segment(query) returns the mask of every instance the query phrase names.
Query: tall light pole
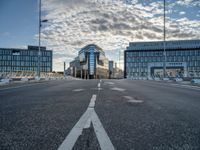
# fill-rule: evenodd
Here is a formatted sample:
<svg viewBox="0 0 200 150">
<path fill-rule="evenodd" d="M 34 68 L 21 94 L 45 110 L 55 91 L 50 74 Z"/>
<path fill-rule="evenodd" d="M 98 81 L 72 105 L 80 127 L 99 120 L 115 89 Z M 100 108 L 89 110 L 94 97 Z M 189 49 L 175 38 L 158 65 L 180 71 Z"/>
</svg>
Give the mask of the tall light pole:
<svg viewBox="0 0 200 150">
<path fill-rule="evenodd" d="M 41 0 L 39 0 L 39 41 L 38 54 L 38 62 L 37 73 L 37 77 L 40 78 L 40 58 L 41 52 L 40 48 L 41 44 L 40 40 L 41 32 Z"/>
<path fill-rule="evenodd" d="M 120 68 L 120 47 L 119 50 L 119 54 L 118 58 L 119 64 L 119 70 Z"/>
<path fill-rule="evenodd" d="M 64 71 L 63 74 L 65 78 L 66 76 L 66 72 L 65 74 L 66 66 L 66 62 L 64 60 Z"/>
<path fill-rule="evenodd" d="M 41 37 L 41 32 L 42 22 L 46 22 L 49 20 L 41 20 L 41 0 L 39 0 L 39 40 L 38 55 L 38 61 L 37 74 L 38 80 L 40 77 L 40 60 L 41 56 L 40 58 L 41 54 L 41 39 L 40 41 Z"/>
<path fill-rule="evenodd" d="M 165 20 L 166 16 L 165 18 L 166 13 L 165 15 L 165 8 L 166 10 L 165 6 L 166 4 L 165 0 L 164 1 L 164 15 L 163 19 L 164 23 L 163 29 L 164 33 L 163 40 L 164 38 L 163 45 L 163 56 L 164 56 L 163 60 L 164 58 L 163 63 L 163 75 L 165 79 L 166 76 L 166 36 L 165 23 L 166 21 Z"/>
</svg>

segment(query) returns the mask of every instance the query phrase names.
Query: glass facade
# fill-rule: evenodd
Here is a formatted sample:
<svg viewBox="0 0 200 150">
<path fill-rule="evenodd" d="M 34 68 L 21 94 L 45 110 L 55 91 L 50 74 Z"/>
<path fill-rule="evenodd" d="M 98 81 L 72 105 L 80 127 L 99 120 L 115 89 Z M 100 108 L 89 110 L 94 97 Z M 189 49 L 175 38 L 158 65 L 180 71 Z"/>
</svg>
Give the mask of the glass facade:
<svg viewBox="0 0 200 150">
<path fill-rule="evenodd" d="M 94 48 L 92 45 L 89 50 L 89 73 L 90 75 L 94 75 L 95 69 L 95 59 L 94 52 Z"/>
<path fill-rule="evenodd" d="M 158 76 L 162 76 L 163 74 L 163 62 L 164 60 L 163 49 L 158 49 L 157 50 L 156 45 L 162 45 L 162 42 L 144 42 L 142 43 L 137 44 L 136 42 L 137 48 L 133 47 L 135 46 L 132 42 L 125 52 L 125 77 L 139 77 Z M 168 77 L 173 76 L 200 76 L 200 42 L 198 41 L 187 41 L 185 42 L 189 44 L 186 47 L 183 43 L 186 41 L 167 41 L 168 45 L 178 42 L 178 43 L 180 43 L 173 47 L 166 47 L 166 69 Z M 147 45 L 150 44 L 154 44 L 154 47 L 150 46 Z M 145 43 L 145 47 L 144 48 L 144 43 Z"/>
<path fill-rule="evenodd" d="M 108 60 L 105 56 L 105 53 L 101 48 L 94 44 L 90 44 L 88 45 L 87 45 L 80 50 L 78 54 L 79 62 L 77 63 L 70 63 L 70 67 L 73 68 L 74 72 L 76 72 L 76 77 L 89 78 L 89 79 L 100 78 L 108 78 Z"/>
<path fill-rule="evenodd" d="M 30 47 L 33 49 L 15 49 L 9 48 L 11 49 L 5 48 L 0 48 L 0 72 L 7 72 L 26 71 L 33 71 L 33 72 L 37 71 L 38 63 L 38 47 Z M 40 64 L 40 68 L 41 72 L 52 72 L 52 51 L 50 50 L 46 50 L 46 48 L 42 47 L 41 49 Z"/>
</svg>

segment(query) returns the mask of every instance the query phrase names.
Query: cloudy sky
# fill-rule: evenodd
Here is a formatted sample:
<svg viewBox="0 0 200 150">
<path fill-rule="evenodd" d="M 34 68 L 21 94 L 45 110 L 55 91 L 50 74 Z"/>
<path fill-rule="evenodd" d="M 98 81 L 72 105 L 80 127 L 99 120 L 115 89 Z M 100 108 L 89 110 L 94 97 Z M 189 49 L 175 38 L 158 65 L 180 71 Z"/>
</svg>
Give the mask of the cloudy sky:
<svg viewBox="0 0 200 150">
<path fill-rule="evenodd" d="M 53 70 L 62 70 L 64 61 L 68 62 L 72 60 L 83 46 L 92 43 L 96 44 L 104 49 L 108 58 L 117 61 L 119 57 L 119 52 L 123 54 L 123 51 L 129 42 L 142 41 L 155 41 L 162 40 L 163 36 L 163 0 L 42 0 L 42 18 L 49 21 L 42 26 L 42 45 L 47 46 L 48 49 L 52 49 L 54 53 L 54 66 Z M 22 48 L 28 45 L 38 45 L 38 0 L 14 0 L 10 1 L 6 0 L 0 0 L 0 27 L 0 47 L 17 47 Z M 200 39 L 200 0 L 166 0 L 166 20 L 167 40 L 192 39 Z M 123 63 L 123 56 L 121 54 L 121 67 Z"/>
</svg>

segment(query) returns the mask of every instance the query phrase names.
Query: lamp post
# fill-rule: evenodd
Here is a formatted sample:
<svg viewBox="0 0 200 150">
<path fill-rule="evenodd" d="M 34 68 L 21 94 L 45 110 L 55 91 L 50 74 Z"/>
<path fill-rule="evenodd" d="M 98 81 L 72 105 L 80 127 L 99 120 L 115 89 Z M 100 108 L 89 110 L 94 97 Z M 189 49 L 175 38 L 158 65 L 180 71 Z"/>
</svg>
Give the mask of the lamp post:
<svg viewBox="0 0 200 150">
<path fill-rule="evenodd" d="M 42 22 L 46 22 L 49 20 L 41 20 L 41 0 L 39 0 L 39 39 L 38 54 L 38 61 L 37 74 L 37 78 L 40 79 L 40 63 L 41 49 L 41 39 L 40 41 L 41 37 L 41 30 Z"/>
<path fill-rule="evenodd" d="M 166 4 L 165 0 L 164 1 L 164 11 L 163 24 L 164 22 L 163 30 L 164 34 L 163 39 L 164 40 L 163 43 L 163 54 L 164 58 L 163 63 L 163 75 L 165 79 L 166 75 L 166 36 L 165 23 L 165 8 L 166 10 L 165 6 Z"/>
<path fill-rule="evenodd" d="M 40 47 L 41 41 L 40 43 L 41 29 L 41 0 L 39 0 L 39 41 L 38 54 L 38 62 L 37 73 L 37 77 L 39 80 L 40 76 L 40 56 L 41 50 L 40 52 Z"/>
<path fill-rule="evenodd" d="M 66 76 L 66 71 L 65 73 L 66 67 L 66 62 L 64 60 L 64 67 L 63 74 L 65 78 Z"/>
<path fill-rule="evenodd" d="M 119 54 L 118 58 L 119 64 L 119 70 L 120 68 L 120 47 L 119 50 Z"/>
</svg>

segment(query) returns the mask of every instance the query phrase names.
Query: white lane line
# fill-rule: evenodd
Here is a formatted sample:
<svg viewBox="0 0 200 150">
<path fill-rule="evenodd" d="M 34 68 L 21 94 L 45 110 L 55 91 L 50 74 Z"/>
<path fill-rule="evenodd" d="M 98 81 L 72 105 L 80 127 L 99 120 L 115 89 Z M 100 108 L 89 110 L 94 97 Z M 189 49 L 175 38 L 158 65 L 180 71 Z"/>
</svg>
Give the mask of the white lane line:
<svg viewBox="0 0 200 150">
<path fill-rule="evenodd" d="M 115 150 L 115 149 L 111 141 L 106 132 L 95 111 L 94 111 L 92 115 L 92 121 L 94 128 L 94 130 L 96 134 L 98 140 L 101 148 L 101 150 Z"/>
<path fill-rule="evenodd" d="M 94 108 L 96 99 L 96 95 L 93 95 L 90 102 L 89 107 L 90 108 Z"/>
<path fill-rule="evenodd" d="M 111 90 L 120 91 L 122 92 L 126 90 L 125 89 L 114 87 L 115 88 L 111 88 Z"/>
<path fill-rule="evenodd" d="M 114 83 L 112 82 L 105 82 L 105 84 L 114 85 Z"/>
<path fill-rule="evenodd" d="M 98 91 L 102 90 L 101 89 L 100 86 L 101 88 L 101 83 L 99 82 L 97 86 L 98 87 Z"/>
<path fill-rule="evenodd" d="M 79 92 L 85 90 L 83 89 L 75 89 L 72 91 L 77 92 Z"/>
<path fill-rule="evenodd" d="M 134 99 L 130 96 L 122 96 L 127 99 L 129 99 L 127 100 Z"/>
<path fill-rule="evenodd" d="M 101 84 L 99 82 L 97 87 L 100 88 Z"/>
<path fill-rule="evenodd" d="M 58 150 L 72 150 L 79 136 L 81 135 L 84 128 L 89 128 L 91 124 L 92 123 L 93 123 L 94 129 L 98 140 L 101 148 L 103 150 L 114 150 L 114 146 L 112 145 L 111 141 L 101 123 L 94 109 L 96 99 L 96 95 L 93 95 L 91 99 L 90 103 L 85 113 L 84 113 L 76 124 L 69 133 L 63 142 L 59 147 Z"/>
<path fill-rule="evenodd" d="M 143 101 L 141 100 L 137 100 L 131 99 L 133 100 L 128 100 L 129 103 L 143 103 Z"/>
</svg>

